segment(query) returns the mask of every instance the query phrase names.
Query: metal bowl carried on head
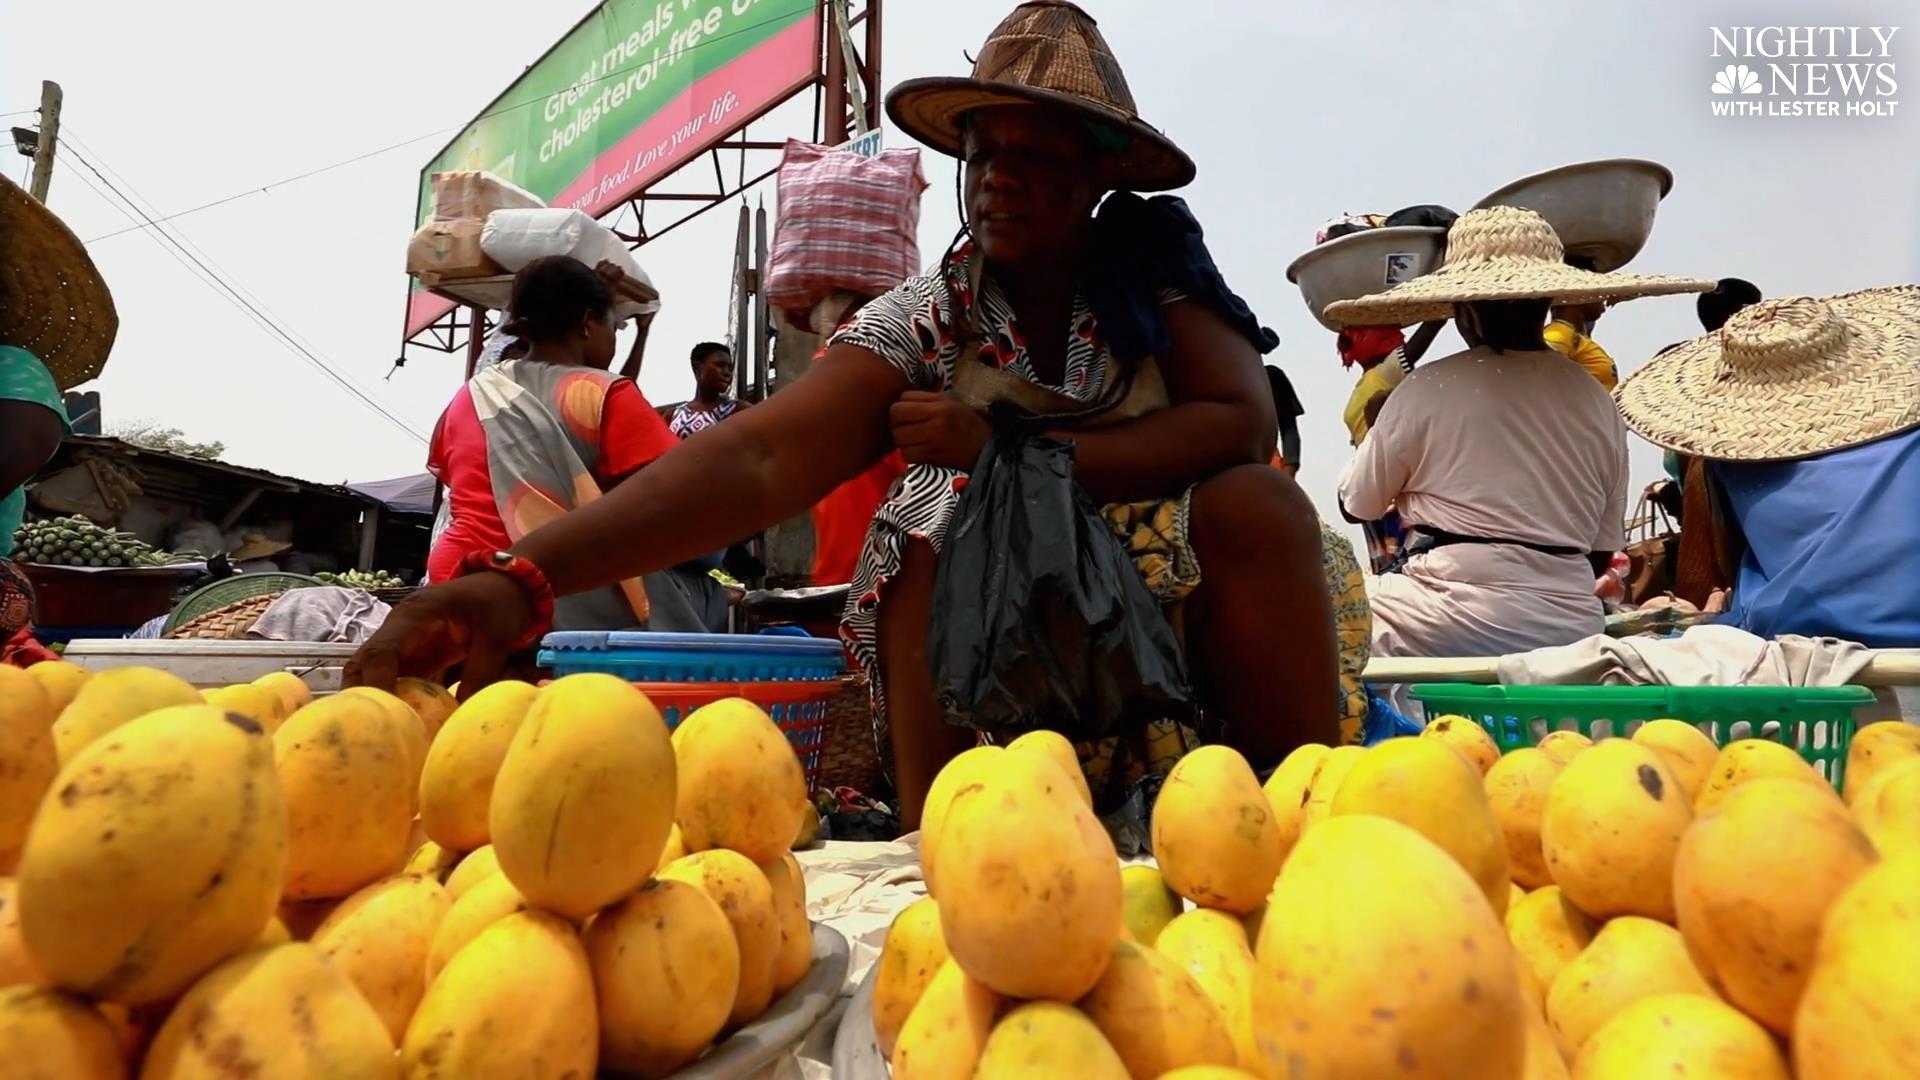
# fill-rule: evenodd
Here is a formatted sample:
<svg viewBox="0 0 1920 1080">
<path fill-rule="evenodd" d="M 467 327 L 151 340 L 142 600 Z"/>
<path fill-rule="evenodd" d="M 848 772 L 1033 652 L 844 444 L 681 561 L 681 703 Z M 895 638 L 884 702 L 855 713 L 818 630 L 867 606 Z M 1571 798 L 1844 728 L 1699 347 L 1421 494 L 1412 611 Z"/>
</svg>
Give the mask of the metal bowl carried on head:
<svg viewBox="0 0 1920 1080">
<path fill-rule="evenodd" d="M 1525 177 L 1503 186 L 1474 205 L 1476 209 L 1502 205 L 1531 210 L 1541 215 L 1557 232 L 1569 256 L 1591 260 L 1591 270 L 1609 273 L 1622 267 L 1642 250 L 1651 232 L 1658 204 L 1672 188 L 1672 172 L 1656 162 L 1636 159 L 1608 159 L 1568 165 Z"/>
<path fill-rule="evenodd" d="M 1360 230 L 1323 243 L 1296 258 L 1287 270 L 1287 279 L 1297 285 L 1313 317 L 1329 330 L 1338 331 L 1341 327 L 1325 319 L 1323 312 L 1330 303 L 1374 294 L 1439 268 L 1443 260 L 1447 230 L 1437 227 L 1397 226 Z"/>
</svg>

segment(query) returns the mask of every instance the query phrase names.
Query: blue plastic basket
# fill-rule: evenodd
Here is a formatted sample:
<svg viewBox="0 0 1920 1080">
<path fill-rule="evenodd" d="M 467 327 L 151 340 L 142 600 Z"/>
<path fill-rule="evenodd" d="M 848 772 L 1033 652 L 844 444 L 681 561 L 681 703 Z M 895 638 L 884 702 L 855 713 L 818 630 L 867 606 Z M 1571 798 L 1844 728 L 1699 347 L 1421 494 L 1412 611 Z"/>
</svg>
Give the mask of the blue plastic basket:
<svg viewBox="0 0 1920 1080">
<path fill-rule="evenodd" d="M 613 631 L 563 631 L 546 635 L 537 663 L 554 671 L 556 677 L 585 672 L 608 673 L 639 683 L 702 682 L 736 683 L 835 680 L 845 671 L 843 647 L 837 640 L 774 634 L 746 635 L 681 634 Z"/>
</svg>

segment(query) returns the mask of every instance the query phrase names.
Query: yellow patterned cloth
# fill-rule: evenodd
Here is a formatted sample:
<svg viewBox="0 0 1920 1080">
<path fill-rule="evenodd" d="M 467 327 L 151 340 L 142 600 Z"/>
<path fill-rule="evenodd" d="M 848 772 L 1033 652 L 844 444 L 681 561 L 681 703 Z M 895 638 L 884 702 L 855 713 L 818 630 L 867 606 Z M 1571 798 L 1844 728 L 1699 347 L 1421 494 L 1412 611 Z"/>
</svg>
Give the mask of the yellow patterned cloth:
<svg viewBox="0 0 1920 1080">
<path fill-rule="evenodd" d="M 1179 498 L 1126 504 L 1110 504 L 1101 509 L 1110 528 L 1127 550 L 1148 589 L 1162 605 L 1171 605 L 1187 597 L 1200 583 L 1200 569 L 1191 545 L 1188 528 L 1191 500 L 1191 488 Z"/>
<path fill-rule="evenodd" d="M 1323 572 L 1333 604 L 1338 650 L 1341 708 L 1339 723 L 1339 740 L 1342 745 L 1361 745 L 1364 740 L 1364 724 L 1368 709 L 1368 695 L 1361 678 L 1370 657 L 1371 615 L 1363 578 L 1351 541 L 1322 521 Z"/>
</svg>

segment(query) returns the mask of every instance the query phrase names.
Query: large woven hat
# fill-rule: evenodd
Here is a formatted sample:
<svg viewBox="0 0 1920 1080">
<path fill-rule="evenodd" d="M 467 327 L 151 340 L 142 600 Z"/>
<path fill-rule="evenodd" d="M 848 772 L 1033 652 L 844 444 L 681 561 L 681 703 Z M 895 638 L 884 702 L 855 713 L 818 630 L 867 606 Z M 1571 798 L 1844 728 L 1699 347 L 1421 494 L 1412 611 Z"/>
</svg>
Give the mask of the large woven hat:
<svg viewBox="0 0 1920 1080">
<path fill-rule="evenodd" d="M 1616 396 L 1627 425 L 1656 445 L 1709 459 L 1737 461 L 1791 460 L 1867 443 L 1920 426 L 1920 286 L 1907 285 L 1848 293 L 1820 299 L 1801 296 L 1761 301 L 1735 314 L 1720 330 L 1674 348 L 1649 362 L 1618 389 Z"/>
<path fill-rule="evenodd" d="M 1533 211 L 1505 206 L 1467 211 L 1448 231 L 1446 258 L 1439 269 L 1375 294 L 1330 304 L 1323 310 L 1326 320 L 1344 326 L 1401 326 L 1450 318 L 1455 304 L 1485 301 L 1547 299 L 1566 304 L 1617 301 L 1653 295 L 1706 292 L 1715 286 L 1711 280 L 1595 272 L 1566 265 L 1561 240 L 1543 217 Z"/>
<path fill-rule="evenodd" d="M 1063 109 L 1102 124 L 1126 138 L 1116 154 L 1114 183 L 1124 190 L 1157 191 L 1182 187 L 1192 181 L 1196 171 L 1192 160 L 1167 137 L 1140 119 L 1125 76 L 1092 17 L 1065 0 L 1035 0 L 1020 5 L 995 28 L 981 49 L 971 77 L 937 77 L 906 80 L 887 96 L 887 111 L 897 126 L 924 144 L 948 156 L 960 156 L 962 117 L 977 108 L 1004 105 L 1043 105 Z"/>
<path fill-rule="evenodd" d="M 112 297 L 80 240 L 51 211 L 12 181 L 0 176 L 0 344 L 26 349 L 40 359 L 63 390 L 95 378 L 104 366 L 117 332 L 118 320 Z"/>
</svg>

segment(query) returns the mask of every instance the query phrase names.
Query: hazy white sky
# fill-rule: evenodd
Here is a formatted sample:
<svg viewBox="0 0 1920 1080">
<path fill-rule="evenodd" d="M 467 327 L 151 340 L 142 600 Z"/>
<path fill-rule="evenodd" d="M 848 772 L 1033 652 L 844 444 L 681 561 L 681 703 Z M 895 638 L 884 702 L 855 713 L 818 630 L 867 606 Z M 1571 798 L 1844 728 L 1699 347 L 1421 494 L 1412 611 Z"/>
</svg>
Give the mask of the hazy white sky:
<svg viewBox="0 0 1920 1080">
<path fill-rule="evenodd" d="M 1920 24 L 1913 1 L 1458 0 L 1446 3 L 1089 0 L 1149 122 L 1169 131 L 1200 163 L 1189 199 L 1229 280 L 1283 337 L 1277 355 L 1305 402 L 1303 482 L 1325 514 L 1333 514 L 1332 480 L 1348 453 L 1339 414 L 1353 382 L 1283 272 L 1328 215 L 1435 201 L 1462 209 L 1510 179 L 1550 166 L 1613 155 L 1661 160 L 1678 178 L 1636 271 L 1750 277 L 1768 293 L 1823 293 L 1920 279 L 1920 96 L 1889 119 L 1711 116 L 1712 26 L 1783 24 L 1899 26 L 1890 58 L 1920 88 Z M 584 0 L 537 4 L 474 0 L 459 5 L 348 0 L 306 8 L 217 0 L 69 2 L 7 5 L 0 19 L 0 114 L 33 109 L 44 77 L 65 85 L 65 133 L 123 186 L 169 213 L 434 132 L 413 145 L 181 219 L 176 229 L 336 368 L 424 436 L 460 379 L 460 358 L 425 352 L 386 378 L 398 350 L 405 290 L 402 262 L 420 166 L 591 6 Z M 101 389 L 108 423 L 149 418 L 228 445 L 227 460 L 324 481 L 376 479 L 420 470 L 425 448 L 321 376 L 138 231 L 90 244 L 120 306 L 121 332 Z M 682 399 L 692 387 L 684 356 L 693 341 L 724 336 L 734 214 L 720 209 L 639 253 L 666 298 L 641 386 L 655 402 Z M 1010 4 L 892 0 L 886 13 L 885 80 L 957 72 Z M 1610 314 L 1595 335 L 1629 371 L 1663 345 L 1698 332 L 1689 298 L 1639 300 Z M 50 204 L 87 240 L 126 226 L 76 161 L 56 170 Z M 921 254 L 932 259 L 956 228 L 950 161 L 929 156 Z M 1634 460 L 1642 480 L 1657 474 L 1658 456 L 1640 445 Z M 1433 356 L 1458 347 L 1448 331 Z"/>
</svg>

